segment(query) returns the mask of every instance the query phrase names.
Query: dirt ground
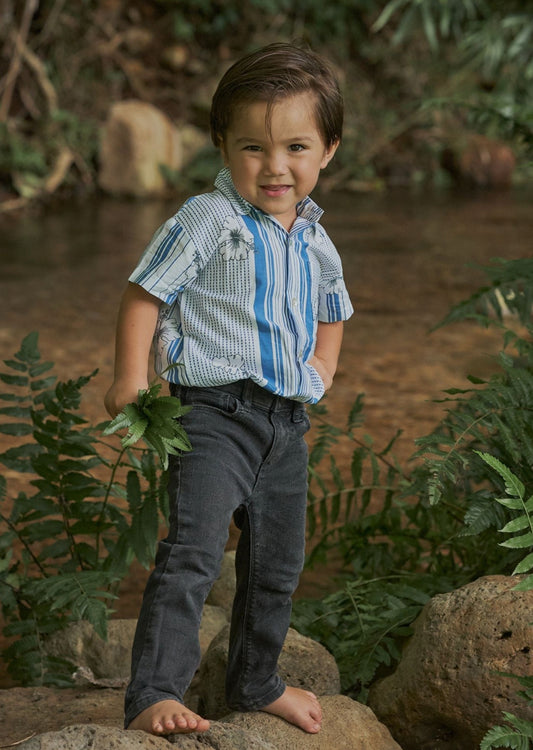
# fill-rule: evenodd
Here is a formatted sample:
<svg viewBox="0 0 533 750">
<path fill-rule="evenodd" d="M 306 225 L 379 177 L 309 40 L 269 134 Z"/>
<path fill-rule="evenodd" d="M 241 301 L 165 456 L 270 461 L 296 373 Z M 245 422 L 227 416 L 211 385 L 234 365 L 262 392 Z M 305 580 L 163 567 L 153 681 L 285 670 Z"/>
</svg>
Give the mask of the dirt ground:
<svg viewBox="0 0 533 750">
<path fill-rule="evenodd" d="M 384 447 L 399 427 L 404 431 L 394 451 L 403 460 L 412 453 L 414 439 L 429 432 L 442 414 L 442 405 L 434 403 L 445 388 L 466 386 L 466 375 L 486 376 L 495 369 L 494 356 L 499 350 L 500 334 L 465 322 L 429 333 L 453 305 L 471 294 L 485 279 L 481 273 L 467 264 L 489 262 L 493 257 L 514 258 L 530 256 L 533 231 L 530 194 L 519 193 L 429 196 L 421 194 L 388 196 L 326 195 L 320 201 L 327 211 L 323 221 L 341 253 L 357 314 L 346 324 L 343 351 L 333 389 L 326 399 L 332 422 L 342 425 L 358 393 L 365 392 L 366 422 L 362 431 L 372 435 L 378 447 Z M 82 411 L 93 424 L 106 418 L 101 401 L 112 376 L 114 324 L 119 297 L 129 271 L 154 228 L 173 211 L 169 204 L 94 200 L 64 210 L 7 222 L 4 226 L 0 282 L 0 359 L 10 358 L 27 332 L 38 330 L 42 357 L 55 362 L 57 376 L 62 380 L 100 370 L 87 388 Z M 147 573 L 136 566 L 122 588 L 117 610 L 118 617 L 136 617 Z M 305 572 L 298 595 L 319 595 L 332 583 L 333 569 Z M 19 481 L 13 472 L 4 471 L 13 497 Z M 352 455 L 349 446 L 339 449 L 339 462 Z M 4 672 L 0 677 L 0 687 L 11 686 Z M 10 443 L 0 435 L 0 451 Z"/>
</svg>

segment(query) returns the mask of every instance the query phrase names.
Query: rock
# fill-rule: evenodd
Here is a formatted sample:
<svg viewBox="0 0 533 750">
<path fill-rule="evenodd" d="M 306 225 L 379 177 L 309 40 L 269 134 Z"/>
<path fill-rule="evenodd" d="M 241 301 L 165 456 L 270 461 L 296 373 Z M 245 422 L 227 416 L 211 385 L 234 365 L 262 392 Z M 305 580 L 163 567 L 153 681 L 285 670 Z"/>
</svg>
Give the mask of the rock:
<svg viewBox="0 0 533 750">
<path fill-rule="evenodd" d="M 168 742 L 165 738 L 151 736 L 139 731 L 128 731 L 94 725 L 73 725 L 56 732 L 42 734 L 27 741 L 18 746 L 22 750 L 168 750 Z M 191 739 L 190 744 L 180 746 L 192 750 L 203 747 Z"/>
<path fill-rule="evenodd" d="M 322 696 L 320 700 L 323 712 L 323 723 L 321 731 L 315 735 L 308 734 L 279 718 L 262 712 L 232 714 L 222 720 L 229 723 L 235 728 L 240 727 L 251 730 L 263 740 L 268 742 L 277 750 L 355 750 L 402 750 L 386 727 L 379 723 L 371 709 L 344 696 Z"/>
<path fill-rule="evenodd" d="M 129 731 L 95 725 L 73 725 L 56 732 L 46 733 L 33 738 L 18 746 L 23 750 L 169 750 L 170 745 L 179 750 L 207 750 L 211 747 L 215 750 L 277 750 L 276 746 L 263 739 L 254 732 L 240 726 L 213 723 L 209 731 L 201 734 L 195 733 L 185 735 L 179 734 L 162 737 L 155 737 L 141 731 Z"/>
<path fill-rule="evenodd" d="M 58 731 L 69 725 L 80 724 L 97 724 L 102 726 L 122 728 L 123 724 L 124 689 L 98 689 L 90 687 L 77 687 L 62 689 L 33 687 L 31 688 L 14 688 L 0 691 L 0 746 L 15 744 L 29 736 Z"/>
<path fill-rule="evenodd" d="M 227 551 L 224 555 L 220 574 L 218 579 L 214 584 L 206 600 L 207 604 L 220 607 L 226 611 L 230 618 L 236 586 L 235 561 L 236 551 Z"/>
<path fill-rule="evenodd" d="M 516 695 L 521 686 L 517 681 L 500 673 L 509 673 L 525 676 L 533 676 L 533 628 L 531 624 L 533 608 L 533 591 L 515 591 L 516 578 L 500 576 L 483 577 L 455 591 L 434 597 L 425 607 L 414 625 L 414 633 L 407 645 L 396 671 L 376 684 L 370 691 L 369 703 L 379 720 L 386 724 L 405 750 L 470 750 L 478 746 L 485 733 L 494 725 L 503 721 L 502 712 L 507 711 L 525 719 L 533 720 L 533 707 Z"/>
<path fill-rule="evenodd" d="M 515 157 L 510 147 L 503 143 L 481 135 L 473 134 L 457 140 L 446 147 L 442 152 L 441 161 L 443 168 L 447 170 L 457 182 L 478 187 L 499 188 L 508 186 L 511 182 L 515 164 Z"/>
<path fill-rule="evenodd" d="M 105 191 L 113 194 L 140 197 L 163 195 L 168 187 L 161 169 L 162 165 L 172 171 L 179 171 L 207 141 L 207 136 L 201 134 L 197 129 L 187 126 L 183 135 L 180 129 L 176 128 L 166 115 L 151 104 L 135 100 L 129 100 L 116 103 L 111 108 L 102 132 L 100 151 L 99 185 Z"/>
<path fill-rule="evenodd" d="M 131 649 L 137 620 L 127 619 L 109 620 L 108 627 L 108 638 L 105 642 L 94 630 L 91 624 L 85 621 L 74 623 L 64 630 L 53 634 L 48 640 L 46 646 L 47 652 L 52 656 L 60 657 L 68 660 L 78 667 L 86 667 L 90 669 L 95 677 L 108 679 L 127 678 L 130 672 L 131 656 Z"/>
<path fill-rule="evenodd" d="M 318 695 L 336 694 L 340 692 L 340 681 L 338 668 L 332 655 L 320 644 L 299 634 L 290 628 L 279 661 L 279 674 L 290 685 L 311 690 Z M 198 697 L 198 710 L 209 719 L 218 719 L 230 712 L 225 701 L 225 678 L 228 655 L 229 626 L 221 631 L 212 642 L 201 662 L 196 688 Z"/>
<path fill-rule="evenodd" d="M 228 723 L 212 722 L 209 730 L 201 735 L 195 735 L 198 739 L 199 744 L 198 747 L 205 748 L 213 748 L 217 750 L 277 750 L 277 747 L 254 731 L 243 726 L 238 726 Z M 168 740 L 177 748 L 186 750 L 190 746 L 183 745 L 183 735 L 171 735 Z"/>
<path fill-rule="evenodd" d="M 129 680 L 131 661 L 131 652 L 136 625 L 136 619 L 109 620 L 108 627 L 108 639 L 104 642 L 87 621 L 74 623 L 64 630 L 56 633 L 47 640 L 46 648 L 50 655 L 66 659 L 78 668 L 80 680 L 87 674 L 91 683 L 103 685 L 102 680 L 115 680 L 117 687 Z M 222 607 L 205 605 L 200 626 L 199 636 L 201 653 L 205 653 L 213 639 L 230 619 Z M 85 672 L 86 668 L 92 673 L 94 680 Z"/>
<path fill-rule="evenodd" d="M 308 734 L 277 717 L 260 712 L 230 714 L 222 722 L 212 722 L 210 730 L 202 734 L 172 735 L 167 738 L 155 737 L 139 731 L 126 731 L 117 727 L 91 724 L 74 724 L 55 731 L 46 732 L 23 742 L 18 745 L 22 750 L 163 750 L 171 744 L 178 750 L 256 750 L 325 750 L 401 750 L 386 728 L 380 724 L 370 709 L 344 696 L 326 696 L 321 698 L 324 718 L 321 732 L 316 735 Z M 82 710 L 78 721 L 84 719 Z"/>
</svg>

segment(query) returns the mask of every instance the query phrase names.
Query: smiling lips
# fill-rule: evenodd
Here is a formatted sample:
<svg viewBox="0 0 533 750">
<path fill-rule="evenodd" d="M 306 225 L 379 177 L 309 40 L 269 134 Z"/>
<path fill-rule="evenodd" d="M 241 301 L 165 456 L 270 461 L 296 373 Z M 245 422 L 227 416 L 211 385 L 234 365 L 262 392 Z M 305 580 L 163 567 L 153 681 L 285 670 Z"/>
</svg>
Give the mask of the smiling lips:
<svg viewBox="0 0 533 750">
<path fill-rule="evenodd" d="M 278 197 L 286 194 L 291 187 L 288 185 L 262 185 L 261 190 L 269 197 Z"/>
</svg>

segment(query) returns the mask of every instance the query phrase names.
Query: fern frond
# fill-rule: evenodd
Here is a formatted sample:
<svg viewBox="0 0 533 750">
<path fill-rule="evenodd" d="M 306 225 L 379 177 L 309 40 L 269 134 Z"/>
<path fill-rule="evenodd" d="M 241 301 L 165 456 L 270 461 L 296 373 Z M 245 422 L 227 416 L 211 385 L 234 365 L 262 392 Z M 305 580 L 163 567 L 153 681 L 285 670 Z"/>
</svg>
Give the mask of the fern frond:
<svg viewBox="0 0 533 750">
<path fill-rule="evenodd" d="M 519 718 L 507 712 L 503 712 L 504 718 L 509 722 L 510 726 L 506 725 L 496 726 L 490 729 L 483 738 L 480 744 L 480 750 L 491 750 L 499 748 L 511 748 L 514 750 L 530 750 L 533 743 L 533 722 Z"/>
</svg>

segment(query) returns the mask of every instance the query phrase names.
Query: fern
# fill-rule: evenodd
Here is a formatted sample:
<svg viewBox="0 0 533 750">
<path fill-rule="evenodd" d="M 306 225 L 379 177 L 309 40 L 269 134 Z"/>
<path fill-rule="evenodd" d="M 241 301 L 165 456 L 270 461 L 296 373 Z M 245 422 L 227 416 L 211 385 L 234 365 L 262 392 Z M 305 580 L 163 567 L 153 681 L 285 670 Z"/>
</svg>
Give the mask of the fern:
<svg viewBox="0 0 533 750">
<path fill-rule="evenodd" d="M 344 564 L 345 587 L 374 580 L 376 595 L 366 610 L 350 601 L 345 588 L 320 603 L 295 602 L 295 622 L 305 633 L 322 641 L 337 657 L 345 686 L 360 699 L 372 679 L 395 660 L 394 640 L 381 642 L 370 627 L 366 662 L 363 630 L 358 630 L 357 615 L 374 620 L 381 633 L 395 632 L 395 608 L 381 606 L 386 587 L 379 582 L 388 581 L 388 597 L 403 582 L 389 579 L 400 570 L 410 575 L 428 596 L 457 587 L 485 574 L 525 574 L 519 587 L 529 587 L 532 582 L 533 557 L 530 550 L 532 501 L 521 496 L 522 486 L 533 486 L 533 351 L 527 338 L 530 334 L 533 293 L 533 268 L 531 260 L 509 262 L 488 268 L 494 283 L 451 312 L 446 321 L 473 319 L 483 324 L 500 326 L 504 336 L 504 348 L 516 347 L 518 358 L 505 351 L 499 356 L 500 372 L 487 381 L 472 377 L 468 388 L 447 390 L 445 417 L 430 435 L 417 439 L 417 448 L 409 463 L 410 472 L 398 465 L 392 453 L 396 435 L 382 451 L 376 450 L 370 437 L 357 435 L 362 423 L 363 396 L 359 396 L 344 430 L 323 424 L 315 432 L 309 481 L 309 525 L 310 547 L 307 565 L 325 561 L 333 549 Z M 497 313 L 504 300 L 526 327 L 526 338 L 519 338 L 515 322 L 511 332 L 504 324 L 503 308 Z M 351 466 L 340 468 L 333 454 L 340 444 L 352 446 Z M 510 465 L 523 484 L 515 484 L 511 476 L 489 465 L 483 455 L 492 455 L 500 468 Z M 349 675 L 355 672 L 359 677 L 349 686 Z M 316 418 L 323 421 L 326 413 L 323 406 Z M 361 666 L 354 662 L 352 651 L 361 657 Z M 515 493 L 501 501 L 508 488 Z M 381 645 L 372 651 L 372 638 Z M 501 533 L 510 537 L 501 543 Z M 409 612 L 416 617 L 416 606 Z"/>
<path fill-rule="evenodd" d="M 171 397 L 157 397 L 161 388 L 161 384 L 154 384 L 147 390 L 139 390 L 139 398 L 137 403 L 128 404 L 124 409 L 108 426 L 104 431 L 104 435 L 110 435 L 122 429 L 128 429 L 127 435 L 121 440 L 124 448 L 134 445 L 142 437 L 148 446 L 158 453 L 163 468 L 167 470 L 169 457 L 183 451 L 189 451 L 191 446 L 186 434 L 178 419 L 191 408 L 182 406 L 178 399 Z"/>
<path fill-rule="evenodd" d="M 499 543 L 503 546 L 519 550 L 526 550 L 526 556 L 520 560 L 513 571 L 513 575 L 525 574 L 533 570 L 533 494 L 526 499 L 526 488 L 521 479 L 497 458 L 488 454 L 478 452 L 479 457 L 503 479 L 506 497 L 495 498 L 496 502 L 510 510 L 515 516 L 500 529 L 501 533 L 514 535 L 505 541 Z M 504 716 L 509 724 L 493 727 L 484 737 L 480 746 L 481 750 L 504 747 L 528 750 L 533 746 L 533 722 L 520 718 L 504 711 Z M 518 681 L 527 689 L 519 693 L 528 703 L 533 704 L 533 677 L 517 677 Z M 529 574 L 514 587 L 518 590 L 528 590 L 533 588 L 533 575 Z"/>
<path fill-rule="evenodd" d="M 502 712 L 509 725 L 504 725 L 496 726 L 489 730 L 481 741 L 480 750 L 488 750 L 502 748 L 512 748 L 515 750 L 530 750 L 533 746 L 533 722 L 521 719 L 507 712 Z"/>
<path fill-rule="evenodd" d="M 346 582 L 342 589 L 326 597 L 322 601 L 298 600 L 294 603 L 293 625 L 296 629 L 321 642 L 334 656 L 339 666 L 343 693 L 356 697 L 360 701 L 365 701 L 371 682 L 384 670 L 388 672 L 400 658 L 401 645 L 412 632 L 410 626 L 424 606 L 435 593 L 440 593 L 452 589 L 452 582 L 442 577 L 437 581 L 428 576 L 408 574 L 399 574 L 370 580 L 357 579 Z"/>
<path fill-rule="evenodd" d="M 9 388 L 0 397 L 8 405 L 0 409 L 0 431 L 13 438 L 16 444 L 0 454 L 0 462 L 12 471 L 27 475 L 28 489 L 10 498 L 6 478 L 0 476 L 0 505 L 10 510 L 0 512 L 3 529 L 0 533 L 0 597 L 6 626 L 3 632 L 16 639 L 5 653 L 12 675 L 24 684 L 63 684 L 68 681 L 69 665 L 47 656 L 45 642 L 49 634 L 75 620 L 86 619 L 103 638 L 117 588 L 135 557 L 147 568 L 154 557 L 160 520 L 167 517 L 166 475 L 154 458 L 158 453 L 165 467 L 170 454 L 189 449 L 188 440 L 176 418 L 186 411 L 177 399 L 157 397 L 160 386 L 155 385 L 140 395 L 139 405 L 131 405 L 103 433 L 108 436 L 124 426 L 128 431 L 121 448 L 103 442 L 101 428 L 91 428 L 79 413 L 82 389 L 96 373 L 63 383 L 48 374 L 53 365 L 40 359 L 37 333 L 27 335 L 14 359 L 4 361 L 8 371 L 0 373 L 0 381 Z M 139 449 L 134 445 L 142 436 L 148 448 Z"/>
</svg>

